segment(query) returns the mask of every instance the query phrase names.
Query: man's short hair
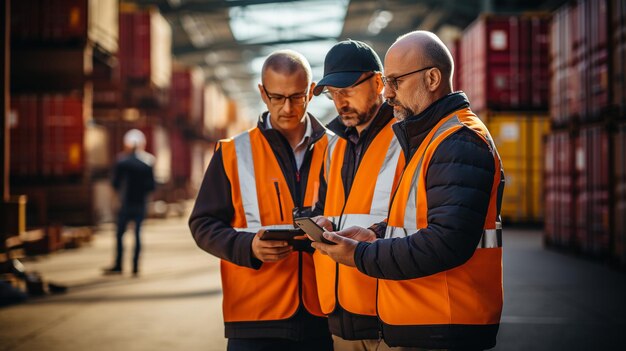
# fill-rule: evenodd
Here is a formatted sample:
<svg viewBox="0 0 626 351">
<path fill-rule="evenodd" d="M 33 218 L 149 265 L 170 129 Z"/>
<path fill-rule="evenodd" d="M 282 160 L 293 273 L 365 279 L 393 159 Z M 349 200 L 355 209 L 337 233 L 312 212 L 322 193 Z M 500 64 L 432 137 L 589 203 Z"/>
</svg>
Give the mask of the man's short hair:
<svg viewBox="0 0 626 351">
<path fill-rule="evenodd" d="M 312 83 L 312 76 L 311 67 L 307 59 L 301 54 L 293 50 L 280 50 L 272 53 L 266 58 L 262 68 L 262 74 L 263 76 L 267 69 L 271 69 L 278 73 L 289 75 L 293 74 L 301 70 L 306 74 L 308 84 Z"/>
<path fill-rule="evenodd" d="M 450 78 L 453 73 L 453 69 L 454 65 L 452 56 L 446 46 L 442 43 L 438 43 L 434 41 L 431 41 L 425 44 L 424 51 L 424 56 L 427 61 L 429 61 L 429 65 L 435 66 L 440 69 L 444 78 Z"/>
</svg>

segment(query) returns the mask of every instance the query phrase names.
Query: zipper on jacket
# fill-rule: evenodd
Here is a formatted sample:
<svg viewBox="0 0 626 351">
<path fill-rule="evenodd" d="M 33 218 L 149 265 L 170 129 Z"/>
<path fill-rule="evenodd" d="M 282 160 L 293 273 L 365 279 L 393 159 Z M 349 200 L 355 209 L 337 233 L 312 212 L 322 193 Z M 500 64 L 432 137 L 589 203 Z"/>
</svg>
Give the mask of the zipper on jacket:
<svg viewBox="0 0 626 351">
<path fill-rule="evenodd" d="M 378 306 L 379 285 L 379 279 L 376 279 L 376 316 L 378 320 L 378 338 L 379 344 L 384 339 L 383 330 L 383 323 L 381 318 L 380 317 Z"/>
<path fill-rule="evenodd" d="M 279 183 L 276 181 L 275 180 L 274 185 L 276 191 L 279 207 L 281 222 L 284 221 L 284 218 L 282 204 L 279 187 Z"/>
</svg>

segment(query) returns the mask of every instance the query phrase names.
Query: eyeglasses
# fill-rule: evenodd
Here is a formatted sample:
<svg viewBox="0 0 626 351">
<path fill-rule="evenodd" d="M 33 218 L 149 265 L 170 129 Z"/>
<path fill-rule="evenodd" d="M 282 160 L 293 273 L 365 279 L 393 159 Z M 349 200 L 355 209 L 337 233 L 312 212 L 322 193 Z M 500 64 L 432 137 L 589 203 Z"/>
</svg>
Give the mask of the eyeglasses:
<svg viewBox="0 0 626 351">
<path fill-rule="evenodd" d="M 403 77 L 423 71 L 430 69 L 435 68 L 435 66 L 430 66 L 421 69 L 404 74 L 401 75 L 396 77 L 382 77 L 383 83 L 386 86 L 390 86 L 395 90 L 397 90 L 399 85 L 398 84 L 398 80 Z"/>
<path fill-rule="evenodd" d="M 329 100 L 333 100 L 334 98 L 341 97 L 350 97 L 354 96 L 356 92 L 351 89 L 358 86 L 376 75 L 376 73 L 374 73 L 364 78 L 352 85 L 348 87 L 339 89 L 332 91 L 328 90 L 327 88 L 322 92 Z"/>
<path fill-rule="evenodd" d="M 288 96 L 279 95 L 275 94 L 270 94 L 266 89 L 264 85 L 262 85 L 264 91 L 270 102 L 274 106 L 283 106 L 286 102 L 287 99 L 289 99 L 292 105 L 305 105 L 309 91 L 308 89 L 302 93 L 298 93 Z"/>
</svg>

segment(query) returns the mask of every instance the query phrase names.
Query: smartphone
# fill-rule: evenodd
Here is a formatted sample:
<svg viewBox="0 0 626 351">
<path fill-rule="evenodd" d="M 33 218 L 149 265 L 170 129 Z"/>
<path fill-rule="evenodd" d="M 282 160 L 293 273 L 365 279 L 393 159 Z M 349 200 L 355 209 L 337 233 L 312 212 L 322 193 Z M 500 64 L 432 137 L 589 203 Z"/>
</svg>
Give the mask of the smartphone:
<svg viewBox="0 0 626 351">
<path fill-rule="evenodd" d="M 267 229 L 261 234 L 260 239 L 263 240 L 282 240 L 291 242 L 294 237 L 304 235 L 303 230 L 299 229 Z"/>
<path fill-rule="evenodd" d="M 332 245 L 336 245 L 337 244 L 328 240 L 323 237 L 324 229 L 319 226 L 310 218 L 304 217 L 294 219 L 294 222 L 307 234 L 311 237 L 314 241 L 321 242 Z"/>
</svg>

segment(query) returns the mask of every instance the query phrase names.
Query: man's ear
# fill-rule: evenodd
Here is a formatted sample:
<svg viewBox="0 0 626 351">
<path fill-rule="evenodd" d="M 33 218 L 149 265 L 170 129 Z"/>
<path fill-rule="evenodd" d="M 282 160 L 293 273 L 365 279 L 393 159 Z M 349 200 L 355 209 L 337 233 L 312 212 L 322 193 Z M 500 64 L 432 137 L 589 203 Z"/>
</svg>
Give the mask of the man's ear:
<svg viewBox="0 0 626 351">
<path fill-rule="evenodd" d="M 384 88 L 384 84 L 382 80 L 382 73 L 378 72 L 376 73 L 375 74 L 376 88 L 377 94 L 381 94 Z"/>
<path fill-rule="evenodd" d="M 259 82 L 258 87 L 262 100 L 264 101 L 264 103 L 268 104 L 268 98 L 266 94 L 262 84 L 260 83 Z"/>
<path fill-rule="evenodd" d="M 442 82 L 442 76 L 441 72 L 438 68 L 434 68 L 429 70 L 426 74 L 426 81 L 428 89 L 431 92 L 438 90 Z"/>
<path fill-rule="evenodd" d="M 309 88 L 308 98 L 309 102 L 313 97 L 314 96 L 313 92 L 316 85 L 316 82 L 312 82 Z"/>
</svg>

